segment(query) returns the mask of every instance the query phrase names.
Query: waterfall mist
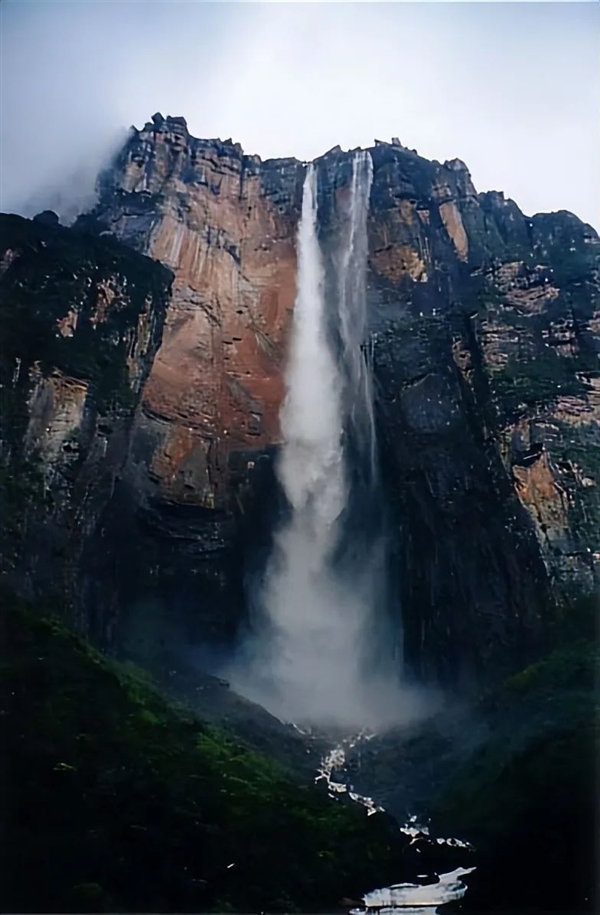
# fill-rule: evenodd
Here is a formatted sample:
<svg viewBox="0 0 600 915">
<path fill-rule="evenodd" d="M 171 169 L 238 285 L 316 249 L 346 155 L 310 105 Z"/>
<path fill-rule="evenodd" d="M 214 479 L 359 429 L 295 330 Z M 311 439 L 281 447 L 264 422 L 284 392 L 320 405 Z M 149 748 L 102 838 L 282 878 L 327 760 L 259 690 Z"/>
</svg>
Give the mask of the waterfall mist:
<svg viewBox="0 0 600 915">
<path fill-rule="evenodd" d="M 302 214 L 298 232 L 298 280 L 286 381 L 287 393 L 281 412 L 282 445 L 276 470 L 290 510 L 278 529 L 259 598 L 258 617 L 229 675 L 233 686 L 284 719 L 312 725 L 354 728 L 400 722 L 415 713 L 415 699 L 399 689 L 399 667 L 385 621 L 388 613 L 387 560 L 378 474 L 370 371 L 365 357 L 366 317 L 367 220 L 373 164 L 367 151 L 354 156 L 350 191 L 334 244 L 326 259 L 319 244 L 317 168 L 309 164 L 303 190 Z M 394 628 L 400 632 L 399 613 Z"/>
</svg>

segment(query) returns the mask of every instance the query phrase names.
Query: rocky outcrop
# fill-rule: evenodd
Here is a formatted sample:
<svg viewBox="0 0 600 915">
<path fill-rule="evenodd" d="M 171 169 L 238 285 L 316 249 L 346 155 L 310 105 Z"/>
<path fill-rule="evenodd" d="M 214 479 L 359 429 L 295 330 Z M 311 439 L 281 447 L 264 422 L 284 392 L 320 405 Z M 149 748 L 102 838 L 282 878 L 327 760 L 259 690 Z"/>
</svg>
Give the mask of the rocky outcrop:
<svg viewBox="0 0 600 915">
<path fill-rule="evenodd" d="M 599 528 L 597 445 L 599 263 L 600 245 L 596 233 L 567 212 L 528 219 L 500 194 L 475 195 L 463 163 L 417 165 L 413 157 L 380 146 L 373 151 L 375 174 L 371 220 L 381 232 L 377 204 L 384 209 L 388 240 L 401 238 L 402 247 L 421 259 L 418 272 L 390 275 L 386 267 L 397 250 L 392 242 L 383 269 L 373 242 L 371 289 L 380 435 L 388 489 L 396 508 L 396 565 L 404 608 L 405 642 L 408 658 L 420 675 L 458 682 L 499 672 L 505 662 L 524 664 L 541 642 L 553 612 L 547 589 L 552 585 L 556 594 L 597 587 Z M 415 211 L 429 212 L 426 223 L 407 220 L 406 197 Z M 377 175 L 388 171 L 388 190 L 377 199 Z M 456 207 L 461 217 L 450 222 L 440 198 Z M 400 185 L 404 196 L 396 206 L 389 197 Z M 429 186 L 420 184 L 429 168 Z"/>
<path fill-rule="evenodd" d="M 596 578 L 599 524 L 598 483 L 598 236 L 569 212 L 525 217 L 514 202 L 495 192 L 477 194 L 463 161 L 430 162 L 396 141 L 375 143 L 369 222 L 369 310 L 380 448 L 393 546 L 393 572 L 403 607 L 405 651 L 412 669 L 421 676 L 464 685 L 527 660 L 539 647 L 553 605 L 547 594 L 553 583 L 589 590 Z M 100 177 L 98 207 L 78 222 L 90 232 L 107 233 L 170 266 L 175 276 L 162 342 L 142 390 L 125 465 L 102 517 L 102 528 L 113 547 L 108 558 L 99 550 L 88 557 L 88 604 L 100 619 L 106 616 L 102 583 L 108 579 L 123 623 L 117 638 L 143 655 L 151 629 L 164 644 L 231 640 L 245 615 L 244 576 L 260 566 L 277 498 L 271 461 L 278 444 L 287 332 L 295 294 L 295 234 L 300 211 L 304 164 L 293 159 L 263 161 L 243 153 L 238 143 L 191 138 L 184 119 L 156 116 L 141 130 L 134 130 L 112 167 Z M 353 155 L 335 147 L 318 161 L 320 234 L 327 261 L 347 200 Z M 67 425 L 80 413 L 85 392 L 71 385 L 60 406 Z M 73 332 L 75 317 L 67 310 L 61 317 L 61 335 Z"/>
<path fill-rule="evenodd" d="M 264 517 L 253 519 L 253 494 L 264 491 L 264 479 L 270 475 L 269 450 L 278 440 L 278 413 L 283 394 L 285 342 L 295 295 L 295 229 L 299 213 L 303 168 L 295 159 L 263 163 L 231 142 L 197 140 L 189 135 L 184 119 L 155 116 L 141 131 L 134 131 L 113 168 L 101 177 L 99 207 L 79 223 L 117 235 L 120 239 L 170 266 L 176 272 L 163 340 L 144 391 L 126 471 L 105 522 L 111 536 L 119 545 L 116 575 L 121 605 L 127 607 L 120 637 L 137 652 L 145 650 L 137 633 L 153 620 L 166 641 L 211 639 L 230 641 L 244 612 L 242 529 L 250 529 L 255 542 L 268 535 Z"/>
<path fill-rule="evenodd" d="M 161 339 L 172 276 L 169 270 L 114 240 L 75 233 L 45 216 L 32 222 L 17 216 L 1 216 L 0 268 L 2 344 L 0 417 L 3 575 L 25 592 L 69 600 L 82 628 L 91 628 L 82 591 L 85 587 L 85 553 L 91 549 L 108 550 L 98 523 L 126 460 L 133 417 Z M 100 626 L 111 626 L 108 613 Z"/>
<path fill-rule="evenodd" d="M 264 164 L 256 157 L 244 156 L 238 144 L 192 139 L 182 118 L 156 117 L 141 132 L 134 132 L 114 169 L 104 176 L 98 217 L 121 239 L 169 265 L 175 272 L 173 295 L 162 344 L 145 389 L 139 433 L 154 439 L 147 469 L 157 483 L 161 498 L 216 509 L 230 506 L 228 461 L 231 454 L 264 447 L 278 439 L 278 411 L 282 397 L 285 336 L 295 295 L 295 228 L 303 167 L 293 159 Z"/>
</svg>

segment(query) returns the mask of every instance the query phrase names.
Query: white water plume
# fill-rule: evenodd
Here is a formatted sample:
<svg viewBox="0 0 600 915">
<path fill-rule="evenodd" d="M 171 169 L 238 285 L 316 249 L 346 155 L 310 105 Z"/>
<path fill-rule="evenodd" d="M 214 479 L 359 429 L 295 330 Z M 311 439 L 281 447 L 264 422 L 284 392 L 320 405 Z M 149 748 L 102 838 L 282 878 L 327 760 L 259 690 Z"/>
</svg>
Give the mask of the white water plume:
<svg viewBox="0 0 600 915">
<path fill-rule="evenodd" d="M 366 336 L 367 219 L 372 171 L 371 155 L 363 151 L 354 156 L 348 203 L 343 210 L 331 260 L 331 280 L 319 245 L 317 168 L 308 165 L 298 235 L 298 281 L 287 375 L 287 395 L 281 411 L 282 446 L 276 470 L 289 505 L 289 513 L 277 534 L 261 597 L 263 617 L 253 638 L 245 645 L 246 658 L 229 674 L 234 686 L 285 719 L 312 725 L 352 728 L 405 719 L 408 708 L 401 710 L 396 678 L 390 665 L 379 664 L 373 621 L 380 611 L 381 594 L 385 592 L 386 564 L 381 531 L 373 531 L 373 509 L 377 510 L 376 448 L 370 375 L 362 349 Z M 367 491 L 365 517 L 356 517 L 356 503 Z"/>
<path fill-rule="evenodd" d="M 371 373 L 368 368 L 361 347 L 367 340 L 367 306 L 366 267 L 368 255 L 368 241 L 366 229 L 373 167 L 370 153 L 361 150 L 354 158 L 345 239 L 341 246 L 336 259 L 338 314 L 342 349 L 341 360 L 346 372 L 346 384 L 345 391 L 347 400 L 345 411 L 354 429 L 358 445 L 365 453 L 360 463 L 372 486 L 376 481 L 377 473 L 375 424 Z"/>
</svg>

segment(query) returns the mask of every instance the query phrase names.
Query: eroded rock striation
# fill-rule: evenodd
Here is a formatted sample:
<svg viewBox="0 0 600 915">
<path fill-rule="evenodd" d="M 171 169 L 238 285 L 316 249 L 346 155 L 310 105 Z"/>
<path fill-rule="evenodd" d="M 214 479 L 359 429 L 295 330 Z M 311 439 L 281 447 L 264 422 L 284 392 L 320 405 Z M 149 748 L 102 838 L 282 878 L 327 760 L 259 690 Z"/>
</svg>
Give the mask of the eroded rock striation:
<svg viewBox="0 0 600 915">
<path fill-rule="evenodd" d="M 597 578 L 600 525 L 599 484 L 599 239 L 594 230 L 566 211 L 527 217 L 499 192 L 477 194 L 463 161 L 430 162 L 397 142 L 377 142 L 371 151 L 374 172 L 369 218 L 369 306 L 379 440 L 393 550 L 393 571 L 402 605 L 406 658 L 417 675 L 464 686 L 527 660 L 540 646 L 552 614 L 551 586 L 591 591 Z M 140 130 L 134 130 L 113 165 L 99 179 L 99 205 L 77 224 L 89 233 L 107 233 L 168 266 L 175 273 L 161 345 L 146 363 L 125 462 L 100 520 L 111 552 L 90 554 L 85 611 L 107 619 L 106 598 L 95 582 L 109 580 L 120 613 L 117 638 L 137 646 L 137 651 L 170 651 L 184 632 L 187 643 L 232 639 L 246 612 L 243 576 L 251 573 L 268 543 L 277 496 L 271 460 L 279 442 L 278 413 L 283 394 L 286 342 L 295 293 L 295 241 L 305 164 L 294 159 L 266 160 L 244 154 L 238 143 L 192 138 L 184 119 L 156 116 Z M 325 252 L 342 216 L 351 174 L 352 153 L 335 148 L 318 160 L 320 231 Z M 85 395 L 72 391 L 61 410 L 75 416 Z M 60 317 L 66 335 L 74 321 L 68 307 Z"/>
</svg>

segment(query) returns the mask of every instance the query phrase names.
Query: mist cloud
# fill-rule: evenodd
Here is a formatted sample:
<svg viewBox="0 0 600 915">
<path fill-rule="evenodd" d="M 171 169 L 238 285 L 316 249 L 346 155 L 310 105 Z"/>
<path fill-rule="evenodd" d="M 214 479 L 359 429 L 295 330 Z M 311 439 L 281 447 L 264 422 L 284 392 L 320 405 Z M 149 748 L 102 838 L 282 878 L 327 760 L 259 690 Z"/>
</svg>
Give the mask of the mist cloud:
<svg viewBox="0 0 600 915">
<path fill-rule="evenodd" d="M 267 157 L 292 155 L 309 160 L 337 143 L 349 149 L 395 136 L 430 159 L 462 158 L 470 166 L 478 190 L 502 189 L 528 213 L 565 207 L 599 227 L 600 179 L 596 161 L 599 137 L 600 76 L 597 43 L 600 10 L 594 3 L 512 4 L 348 4 L 133 2 L 5 2 L 1 4 L 1 208 L 26 212 L 71 192 L 85 198 L 97 164 L 107 157 L 130 124 L 142 125 L 154 111 L 187 116 L 191 131 L 201 137 L 234 137 L 249 151 Z"/>
</svg>

